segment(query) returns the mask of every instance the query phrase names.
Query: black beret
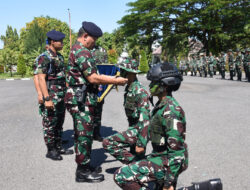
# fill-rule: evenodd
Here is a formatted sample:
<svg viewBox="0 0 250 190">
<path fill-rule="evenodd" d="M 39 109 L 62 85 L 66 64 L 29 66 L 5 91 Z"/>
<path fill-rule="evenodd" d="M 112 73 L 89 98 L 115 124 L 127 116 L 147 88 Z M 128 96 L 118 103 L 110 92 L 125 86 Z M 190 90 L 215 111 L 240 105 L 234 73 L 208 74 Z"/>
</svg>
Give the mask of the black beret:
<svg viewBox="0 0 250 190">
<path fill-rule="evenodd" d="M 61 32 L 54 30 L 49 31 L 47 34 L 46 34 L 48 38 L 50 38 L 52 40 L 58 41 L 64 39 L 65 38 L 65 34 Z"/>
<path fill-rule="evenodd" d="M 97 37 L 101 37 L 103 34 L 102 30 L 95 24 L 91 22 L 87 22 L 85 21 L 83 22 L 82 23 L 82 27 L 90 36 Z"/>
</svg>

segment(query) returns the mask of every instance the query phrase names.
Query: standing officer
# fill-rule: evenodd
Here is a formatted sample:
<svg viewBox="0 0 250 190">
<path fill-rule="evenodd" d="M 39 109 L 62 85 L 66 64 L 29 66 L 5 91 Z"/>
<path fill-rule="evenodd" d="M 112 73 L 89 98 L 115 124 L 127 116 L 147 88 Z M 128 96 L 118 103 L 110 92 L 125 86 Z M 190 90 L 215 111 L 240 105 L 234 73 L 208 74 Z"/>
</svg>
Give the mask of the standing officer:
<svg viewBox="0 0 250 190">
<path fill-rule="evenodd" d="M 213 55 L 212 56 L 212 52 L 209 53 L 209 54 L 208 69 L 210 77 L 212 78 L 214 74 L 214 66 L 216 61 Z"/>
<path fill-rule="evenodd" d="M 163 182 L 164 189 L 172 190 L 176 185 L 179 174 L 187 168 L 188 163 L 187 146 L 185 142 L 186 125 L 185 114 L 182 108 L 172 95 L 172 92 L 178 90 L 182 81 L 182 77 L 177 68 L 172 64 L 164 62 L 153 66 L 148 73 L 147 79 L 151 81 L 149 88 L 152 96 L 157 96 L 159 100 L 152 111 L 149 128 L 151 141 L 152 141 L 153 152 L 145 159 L 138 161 L 122 167 L 115 172 L 114 177 L 115 182 L 123 189 L 127 190 L 129 189 L 133 190 L 146 189 L 144 183 L 155 181 L 158 183 Z"/>
<path fill-rule="evenodd" d="M 83 22 L 81 28 L 79 29 L 78 36 L 76 43 L 72 46 L 69 58 L 67 77 L 67 82 L 69 85 L 66 92 L 65 99 L 66 106 L 72 117 L 73 118 L 74 128 L 75 145 L 74 145 L 76 156 L 75 160 L 77 164 L 76 175 L 76 182 L 100 182 L 104 180 L 104 176 L 92 169 L 90 165 L 90 159 L 93 136 L 93 121 L 97 104 L 98 84 L 109 84 L 124 85 L 127 83 L 127 79 L 120 77 L 119 78 L 103 75 L 99 75 L 98 73 L 96 64 L 91 52 L 95 45 L 96 40 L 103 34 L 101 29 L 98 26 L 91 22 Z"/>
<path fill-rule="evenodd" d="M 44 102 L 45 103 L 40 105 L 40 110 L 42 114 L 43 120 L 43 127 L 45 144 L 47 145 L 48 151 L 45 157 L 55 160 L 62 160 L 61 154 L 73 154 L 73 150 L 65 150 L 62 146 L 62 136 L 63 126 L 65 115 L 65 110 L 64 99 L 66 83 L 65 78 L 65 72 L 64 61 L 63 57 L 59 52 L 63 47 L 63 40 L 65 36 L 64 34 L 58 31 L 52 30 L 47 33 L 48 48 L 45 52 L 38 56 L 34 64 L 37 69 L 35 77 L 36 78 L 35 83 L 36 89 L 39 85 L 40 90 L 39 97 L 39 101 L 41 101 L 41 92 Z"/>
<path fill-rule="evenodd" d="M 222 79 L 225 79 L 225 59 L 224 52 L 220 52 L 222 53 L 219 53 L 218 60 L 218 62 L 220 66 L 220 72 Z"/>
<path fill-rule="evenodd" d="M 133 161 L 142 159 L 145 155 L 146 147 L 148 141 L 147 136 L 148 138 L 149 113 L 150 113 L 149 106 L 149 98 L 148 94 L 146 90 L 138 80 L 136 74 L 140 72 L 138 69 L 139 63 L 134 60 L 128 58 L 122 63 L 118 66 L 121 70 L 121 76 L 128 78 L 128 83 L 125 89 L 124 100 L 124 106 L 129 125 L 129 127 L 126 131 L 119 133 L 113 135 L 103 140 L 103 145 L 104 149 L 118 160 L 125 164 L 129 164 Z M 130 151 L 126 150 L 129 146 Z"/>
<path fill-rule="evenodd" d="M 200 58 L 202 66 L 202 70 L 204 74 L 204 77 L 207 77 L 207 65 L 206 58 L 204 53 L 201 53 L 201 58 Z"/>
<path fill-rule="evenodd" d="M 234 72 L 235 71 L 234 58 L 232 49 L 229 49 L 228 52 L 227 56 L 229 69 L 230 73 L 230 80 L 233 80 Z"/>
<path fill-rule="evenodd" d="M 237 49 L 236 52 L 236 56 L 234 62 L 236 63 L 234 63 L 236 68 L 237 76 L 238 81 L 241 81 L 242 73 L 243 65 L 242 60 L 243 62 L 243 58 L 239 49 Z"/>
<path fill-rule="evenodd" d="M 245 51 L 244 59 L 243 60 L 243 64 L 247 66 L 246 75 L 248 78 L 248 82 L 250 82 L 250 53 L 249 55 L 250 48 L 246 48 Z"/>
</svg>

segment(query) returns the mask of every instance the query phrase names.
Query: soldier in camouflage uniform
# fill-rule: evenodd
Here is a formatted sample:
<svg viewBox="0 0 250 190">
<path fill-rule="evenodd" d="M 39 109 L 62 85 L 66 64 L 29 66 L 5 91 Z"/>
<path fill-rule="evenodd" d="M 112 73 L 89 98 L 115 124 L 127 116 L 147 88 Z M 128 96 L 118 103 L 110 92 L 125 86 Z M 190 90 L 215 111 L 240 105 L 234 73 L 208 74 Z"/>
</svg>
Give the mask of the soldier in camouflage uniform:
<svg viewBox="0 0 250 190">
<path fill-rule="evenodd" d="M 152 111 L 149 128 L 150 138 L 152 142 L 153 152 L 144 159 L 122 167 L 115 172 L 114 177 L 115 182 L 123 189 L 126 190 L 130 189 L 137 190 L 148 189 L 145 184 L 151 181 L 155 181 L 159 184 L 163 183 L 164 189 L 172 189 L 175 187 L 179 174 L 187 168 L 188 164 L 187 146 L 185 142 L 186 125 L 185 114 L 182 108 L 172 95 L 172 91 L 178 90 L 182 81 L 182 77 L 177 69 L 173 64 L 165 63 L 160 63 L 152 67 L 148 73 L 147 77 L 151 82 L 149 87 L 152 96 L 158 96 L 159 100 Z"/>
<path fill-rule="evenodd" d="M 201 53 L 201 60 L 200 58 L 202 65 L 202 72 L 204 73 L 204 77 L 207 77 L 207 65 L 206 58 L 204 53 Z"/>
<path fill-rule="evenodd" d="M 236 56 L 234 62 L 237 75 L 238 82 L 239 80 L 240 82 L 242 77 L 243 61 L 243 56 L 242 56 L 240 51 L 238 48 L 236 51 Z"/>
<path fill-rule="evenodd" d="M 97 103 L 98 84 L 107 84 L 126 85 L 127 79 L 120 77 L 119 78 L 103 75 L 99 75 L 97 69 L 94 58 L 93 57 L 91 51 L 95 45 L 95 41 L 102 35 L 102 30 L 98 26 L 91 22 L 83 22 L 78 34 L 77 42 L 72 46 L 69 57 L 69 61 L 67 69 L 67 81 L 68 85 L 65 97 L 65 101 L 67 109 L 70 113 L 73 119 L 75 145 L 74 145 L 76 156 L 75 160 L 77 164 L 76 173 L 76 182 L 100 182 L 104 180 L 104 176 L 101 174 L 97 174 L 102 171 L 94 169 L 90 166 L 90 160 L 94 126 L 93 125 L 93 121 L 95 114 Z"/>
<path fill-rule="evenodd" d="M 191 76 L 196 76 L 197 74 L 197 69 L 196 56 L 194 55 L 192 55 L 191 64 L 191 68 L 192 72 L 191 70 Z"/>
<path fill-rule="evenodd" d="M 230 49 L 229 48 L 227 56 L 229 69 L 230 73 L 230 80 L 234 80 L 233 79 L 235 68 L 234 60 L 233 51 Z"/>
<path fill-rule="evenodd" d="M 188 69 L 187 65 L 186 60 L 180 60 L 180 65 L 179 66 L 181 74 L 184 75 L 184 73 L 187 77 L 187 69 Z"/>
<path fill-rule="evenodd" d="M 128 84 L 125 89 L 124 100 L 124 106 L 129 125 L 129 128 L 125 131 L 113 135 L 103 140 L 103 145 L 104 149 L 118 160 L 125 164 L 129 164 L 133 161 L 138 160 L 144 158 L 148 139 L 147 139 L 149 120 L 149 112 L 150 114 L 149 105 L 149 98 L 148 94 L 146 90 L 138 80 L 136 74 L 140 72 L 138 69 L 139 64 L 134 60 L 127 58 L 123 63 L 119 64 L 121 71 L 121 75 L 128 78 Z M 126 148 L 130 148 L 130 151 L 126 150 Z"/>
<path fill-rule="evenodd" d="M 246 74 L 248 78 L 248 82 L 250 82 L 250 55 L 249 54 L 250 48 L 246 48 L 245 50 L 245 54 L 243 60 L 243 64 L 247 66 L 247 71 L 246 69 L 247 73 Z"/>
<path fill-rule="evenodd" d="M 208 63 L 208 71 L 211 78 L 213 77 L 214 73 L 214 65 L 216 65 L 216 61 L 214 57 L 210 51 Z"/>
<path fill-rule="evenodd" d="M 219 53 L 218 60 L 218 62 L 220 66 L 220 72 L 222 79 L 225 79 L 225 61 L 224 52 L 220 52 L 222 53 Z"/>
<path fill-rule="evenodd" d="M 197 69 L 199 73 L 200 77 L 202 77 L 203 70 L 202 63 L 202 56 L 201 55 L 197 57 Z"/>
<path fill-rule="evenodd" d="M 48 151 L 45 157 L 55 160 L 62 160 L 61 154 L 73 154 L 73 150 L 65 150 L 62 146 L 62 136 L 63 126 L 65 115 L 65 111 L 64 98 L 66 85 L 65 76 L 65 72 L 64 61 L 63 57 L 59 52 L 63 47 L 63 40 L 65 36 L 63 33 L 53 30 L 47 33 L 49 48 L 43 53 L 37 57 L 34 66 L 34 71 L 35 77 L 39 81 L 35 80 L 36 89 L 38 85 L 43 97 L 44 103 L 40 103 L 40 113 L 43 118 L 43 128 L 45 144 L 47 145 Z"/>
</svg>

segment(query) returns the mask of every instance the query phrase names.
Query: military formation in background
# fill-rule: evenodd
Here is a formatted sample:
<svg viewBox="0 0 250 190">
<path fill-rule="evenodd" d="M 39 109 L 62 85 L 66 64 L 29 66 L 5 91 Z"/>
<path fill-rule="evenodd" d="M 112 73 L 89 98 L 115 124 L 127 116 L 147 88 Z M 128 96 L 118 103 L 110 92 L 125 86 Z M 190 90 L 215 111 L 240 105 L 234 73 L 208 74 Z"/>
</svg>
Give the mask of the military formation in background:
<svg viewBox="0 0 250 190">
<path fill-rule="evenodd" d="M 191 54 L 190 56 L 183 59 L 179 62 L 179 68 L 182 75 L 188 75 L 189 71 L 191 76 L 209 77 L 213 78 L 213 76 L 217 74 L 218 71 L 221 76 L 221 79 L 226 79 L 226 75 L 225 74 L 227 70 L 229 72 L 230 80 L 234 80 L 233 76 L 234 77 L 236 76 L 238 81 L 242 81 L 243 71 L 245 74 L 245 78 L 249 83 L 250 81 L 250 56 L 249 54 L 250 48 L 246 48 L 246 49 L 233 51 L 232 49 L 229 49 L 226 53 L 224 52 L 219 53 L 217 57 L 215 56 L 210 52 L 208 56 L 204 53 Z"/>
</svg>

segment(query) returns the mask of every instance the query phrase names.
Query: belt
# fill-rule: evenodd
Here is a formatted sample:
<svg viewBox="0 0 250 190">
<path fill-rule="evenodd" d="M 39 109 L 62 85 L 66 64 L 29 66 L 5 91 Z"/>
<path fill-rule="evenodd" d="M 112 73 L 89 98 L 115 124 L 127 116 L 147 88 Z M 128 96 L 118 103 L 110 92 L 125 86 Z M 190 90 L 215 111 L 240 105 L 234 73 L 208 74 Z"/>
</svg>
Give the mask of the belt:
<svg viewBox="0 0 250 190">
<path fill-rule="evenodd" d="M 66 86 L 66 81 L 64 80 L 50 80 L 48 81 L 50 85 L 55 85 Z"/>
</svg>

